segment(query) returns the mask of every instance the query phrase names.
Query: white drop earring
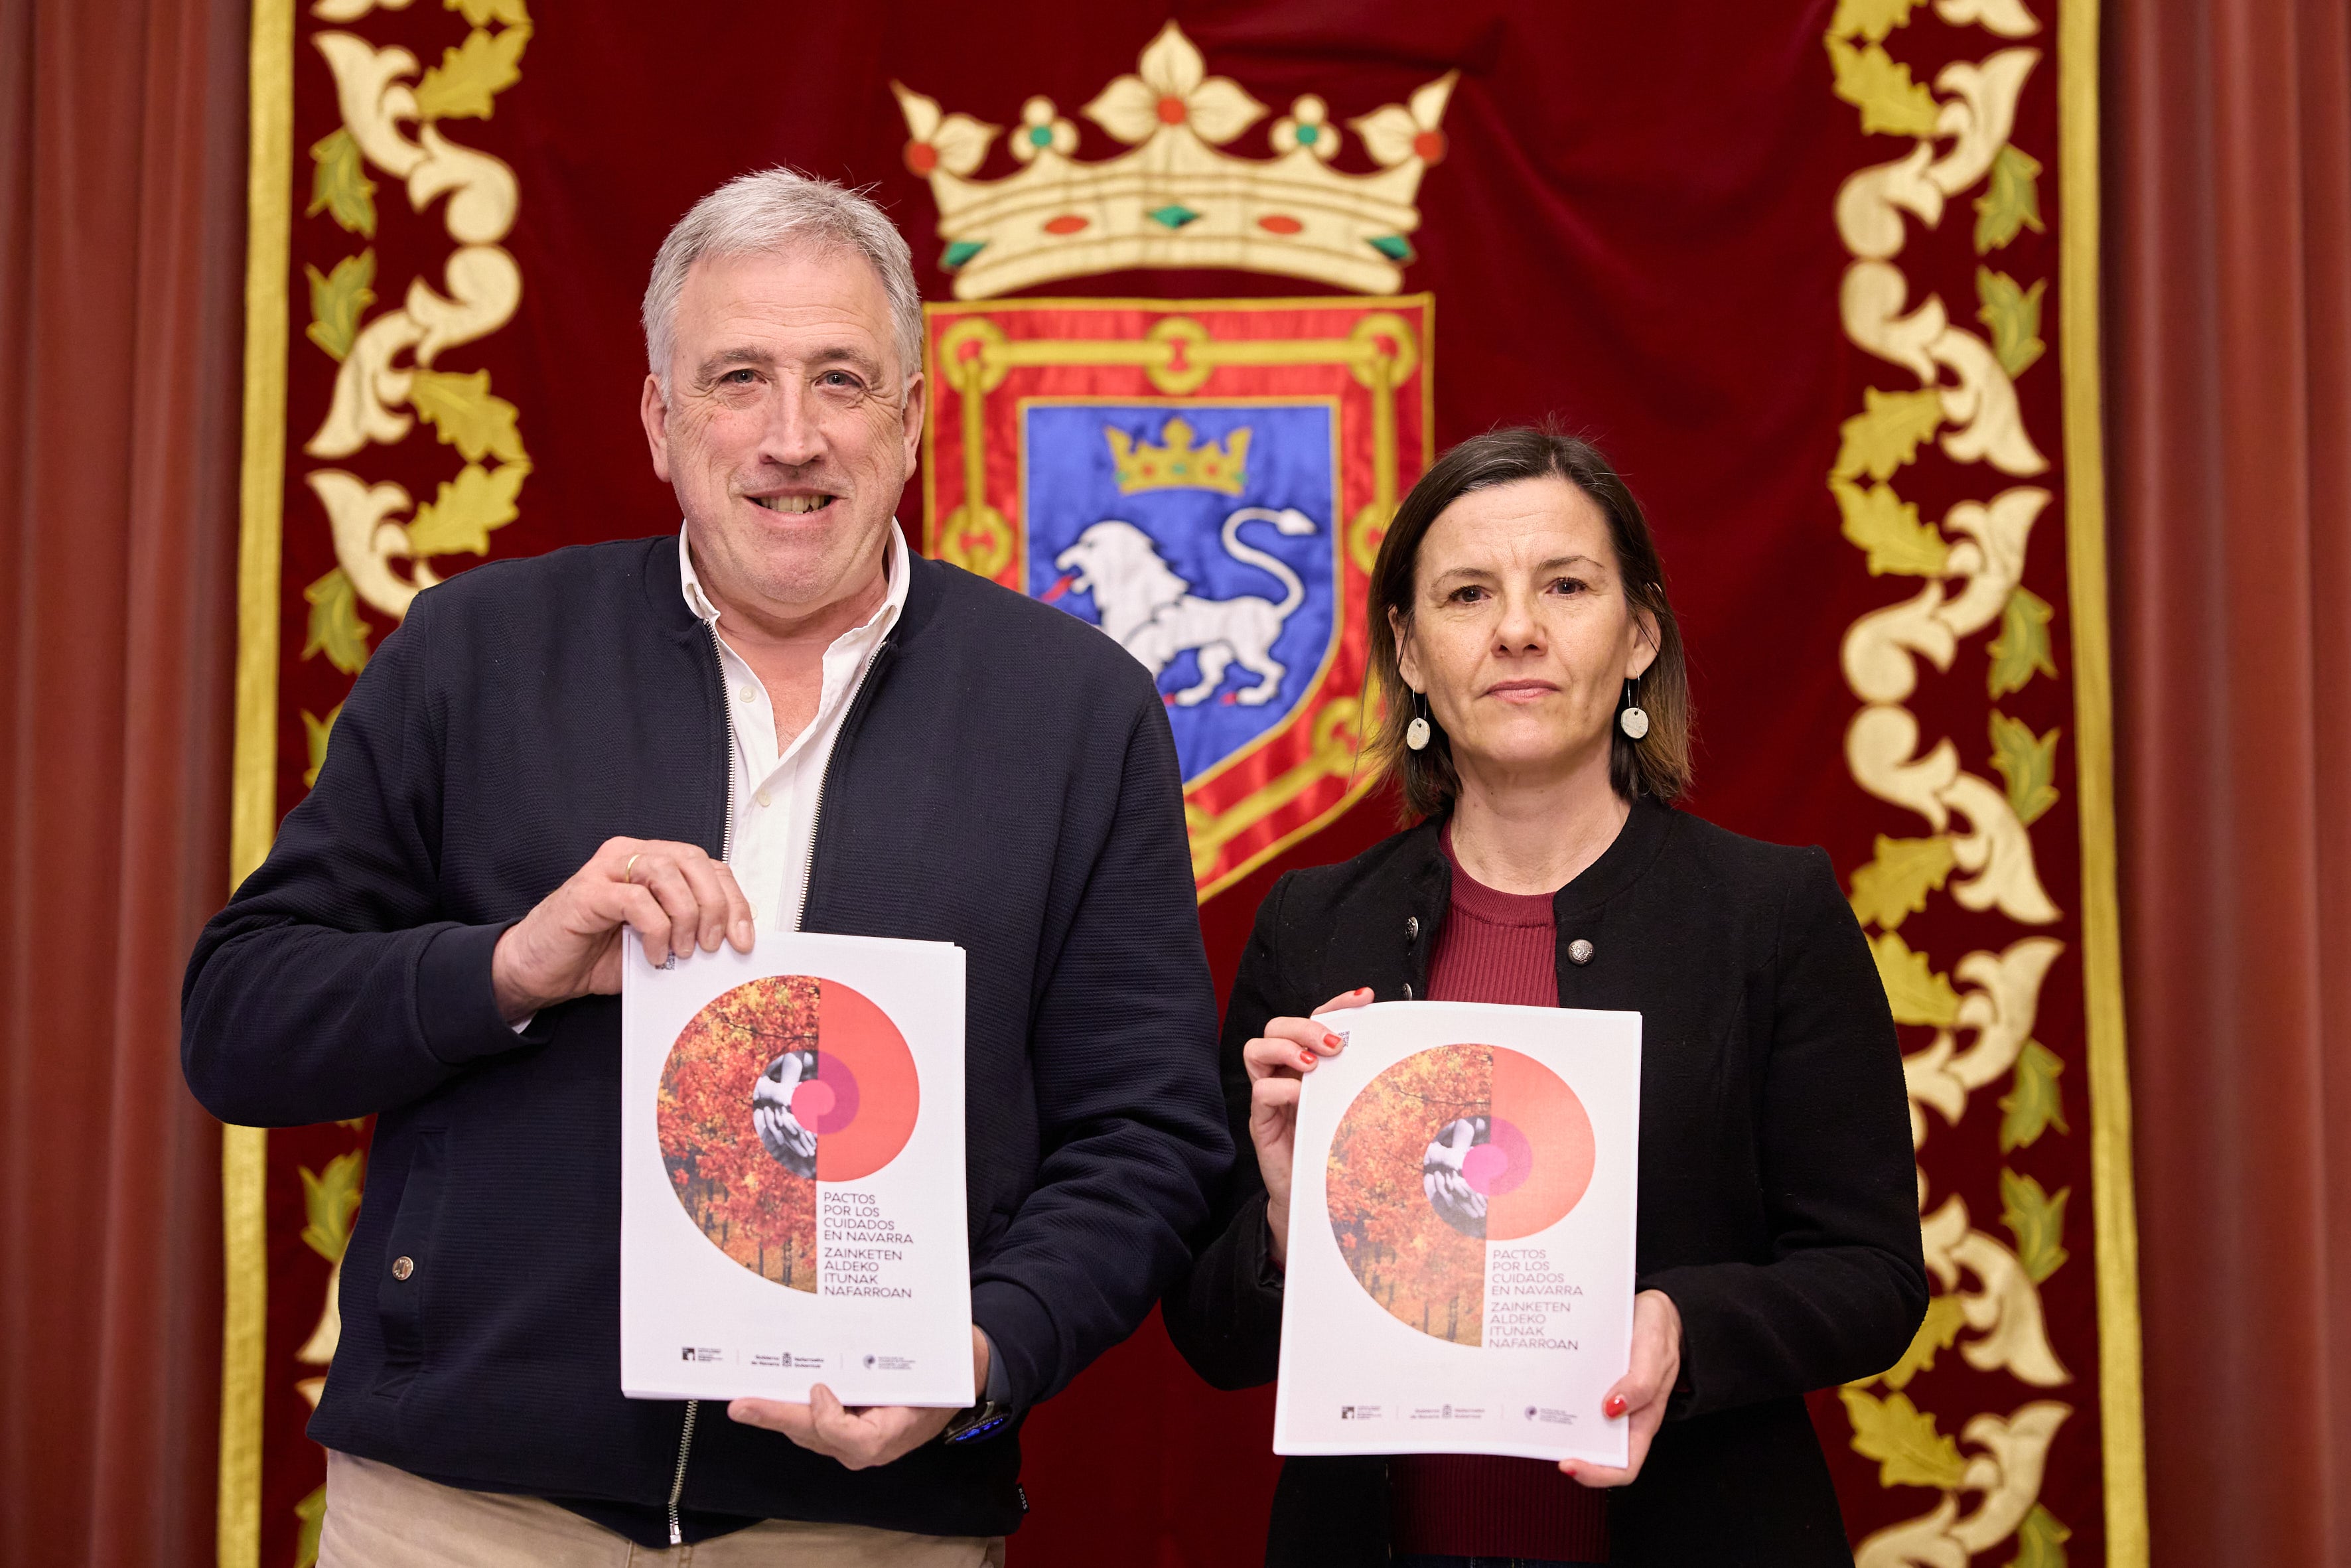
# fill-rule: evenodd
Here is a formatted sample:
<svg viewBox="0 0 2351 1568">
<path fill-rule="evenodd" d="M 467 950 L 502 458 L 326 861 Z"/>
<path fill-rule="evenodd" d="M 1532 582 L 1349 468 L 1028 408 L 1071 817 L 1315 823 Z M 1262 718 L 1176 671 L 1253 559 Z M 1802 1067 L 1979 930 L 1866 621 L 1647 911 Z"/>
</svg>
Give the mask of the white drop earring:
<svg viewBox="0 0 2351 1568">
<path fill-rule="evenodd" d="M 1416 712 L 1407 726 L 1405 743 L 1411 751 L 1417 752 L 1424 750 L 1429 743 L 1433 729 L 1424 712 Z M 1414 698 L 1416 710 L 1425 708 L 1425 699 L 1416 692 Z"/>
<path fill-rule="evenodd" d="M 1626 737 L 1636 742 L 1644 738 L 1650 730 L 1650 719 L 1646 710 L 1639 706 L 1636 700 L 1635 681 L 1629 679 L 1625 682 L 1625 705 L 1619 716 L 1619 726 Z"/>
</svg>

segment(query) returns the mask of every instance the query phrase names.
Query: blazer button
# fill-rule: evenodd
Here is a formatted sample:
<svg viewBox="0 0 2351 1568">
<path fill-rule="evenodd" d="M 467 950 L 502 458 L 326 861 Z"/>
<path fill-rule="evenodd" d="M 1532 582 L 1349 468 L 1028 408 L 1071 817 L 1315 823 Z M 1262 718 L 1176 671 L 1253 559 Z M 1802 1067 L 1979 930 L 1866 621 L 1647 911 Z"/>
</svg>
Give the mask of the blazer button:
<svg viewBox="0 0 2351 1568">
<path fill-rule="evenodd" d="M 414 1267 L 412 1258 L 403 1255 L 395 1259 L 391 1265 L 391 1270 L 395 1280 L 404 1281 L 410 1278 L 413 1271 Z"/>
<path fill-rule="evenodd" d="M 1416 915 L 1406 917 L 1405 929 L 1408 939 L 1416 939 L 1420 926 Z"/>
<path fill-rule="evenodd" d="M 1594 955 L 1593 945 L 1586 939 L 1577 938 L 1569 945 L 1568 955 L 1572 962 L 1579 966 L 1587 965 Z"/>
<path fill-rule="evenodd" d="M 1414 992 L 1413 988 L 1409 983 L 1405 983 L 1403 988 L 1403 1000 L 1409 1001 L 1414 1000 Z"/>
</svg>

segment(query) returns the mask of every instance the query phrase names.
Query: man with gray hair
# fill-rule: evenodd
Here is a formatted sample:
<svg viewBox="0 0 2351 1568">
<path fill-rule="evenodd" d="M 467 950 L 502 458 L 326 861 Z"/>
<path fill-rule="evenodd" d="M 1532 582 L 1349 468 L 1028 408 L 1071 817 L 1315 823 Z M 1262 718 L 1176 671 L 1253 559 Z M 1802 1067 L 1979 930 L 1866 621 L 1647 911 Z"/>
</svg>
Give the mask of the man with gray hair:
<svg viewBox="0 0 2351 1568">
<path fill-rule="evenodd" d="M 356 684 L 314 789 L 195 948 L 183 993 L 183 1069 L 199 1099 L 224 1120 L 276 1125 L 377 1114 L 367 1197 L 341 1269 L 341 1340 L 310 1433 L 329 1449 L 324 1564 L 695 1563 L 995 1564 L 1027 1504 L 1017 1485 L 1019 1416 L 1132 1330 L 1175 1276 L 1229 1157 L 1173 743 L 1154 684 L 1134 659 L 1084 623 L 910 550 L 893 519 L 924 419 L 920 303 L 903 238 L 862 195 L 775 169 L 736 180 L 697 204 L 663 245 L 643 304 L 649 365 L 641 408 L 652 457 L 684 514 L 675 534 L 485 564 L 423 594 Z M 725 1410 L 621 1397 L 618 1367 L 621 932 L 677 955 L 792 928 L 955 942 L 967 951 L 967 1175 L 975 1403 L 965 1412 L 738 1400 Z"/>
</svg>

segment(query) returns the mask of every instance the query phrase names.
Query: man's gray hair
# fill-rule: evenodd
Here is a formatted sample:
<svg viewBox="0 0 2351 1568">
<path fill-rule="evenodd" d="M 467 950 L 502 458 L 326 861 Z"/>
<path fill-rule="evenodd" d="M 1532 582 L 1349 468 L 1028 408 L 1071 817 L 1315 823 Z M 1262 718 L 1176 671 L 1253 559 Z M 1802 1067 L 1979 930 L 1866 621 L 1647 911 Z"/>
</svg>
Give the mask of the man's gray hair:
<svg viewBox="0 0 2351 1568">
<path fill-rule="evenodd" d="M 921 369 L 922 310 L 907 244 L 884 212 L 863 193 L 779 166 L 734 178 L 700 200 L 670 231 L 655 259 L 642 310 L 650 369 L 668 398 L 678 301 L 692 266 L 705 257 L 772 253 L 806 246 L 846 249 L 860 255 L 874 268 L 888 300 L 902 375 L 910 378 Z"/>
</svg>

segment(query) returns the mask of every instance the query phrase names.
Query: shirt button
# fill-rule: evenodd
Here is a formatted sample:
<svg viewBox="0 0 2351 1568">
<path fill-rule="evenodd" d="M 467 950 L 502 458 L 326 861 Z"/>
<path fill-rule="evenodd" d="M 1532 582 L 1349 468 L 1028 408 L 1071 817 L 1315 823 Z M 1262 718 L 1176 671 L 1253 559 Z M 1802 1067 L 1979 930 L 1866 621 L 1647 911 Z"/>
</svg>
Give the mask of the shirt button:
<svg viewBox="0 0 2351 1568">
<path fill-rule="evenodd" d="M 761 808 L 766 808 L 772 804 L 768 793 L 763 790 L 755 794 L 755 803 Z"/>
<path fill-rule="evenodd" d="M 1573 963 L 1581 966 L 1588 964 L 1595 954 L 1593 945 L 1586 939 L 1577 938 L 1569 944 L 1568 956 Z"/>
<path fill-rule="evenodd" d="M 739 699 L 746 704 L 755 703 L 757 699 L 756 693 L 752 687 L 746 686 L 738 689 Z"/>
<path fill-rule="evenodd" d="M 409 1279 L 413 1271 L 414 1266 L 413 1260 L 410 1257 L 404 1255 L 395 1259 L 391 1265 L 391 1270 L 395 1280 L 403 1281 Z"/>
</svg>

